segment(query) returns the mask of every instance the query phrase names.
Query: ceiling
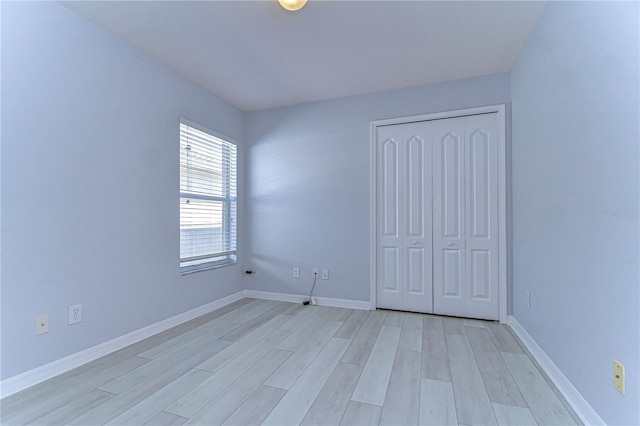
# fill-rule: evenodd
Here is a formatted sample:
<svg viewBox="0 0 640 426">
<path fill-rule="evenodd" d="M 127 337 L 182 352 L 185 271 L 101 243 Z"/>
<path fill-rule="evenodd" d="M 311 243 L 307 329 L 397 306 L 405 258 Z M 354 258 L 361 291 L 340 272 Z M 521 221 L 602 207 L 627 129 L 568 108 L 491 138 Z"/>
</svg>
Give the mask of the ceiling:
<svg viewBox="0 0 640 426">
<path fill-rule="evenodd" d="M 77 1 L 63 2 L 66 6 L 157 58 L 161 62 L 212 93 L 245 111 L 249 111 L 421 85 L 442 81 L 509 71 L 515 62 L 522 47 L 544 6 L 543 1 L 337 1 L 309 0 L 305 8 L 297 12 L 287 12 L 274 0 L 232 1 Z"/>
</svg>

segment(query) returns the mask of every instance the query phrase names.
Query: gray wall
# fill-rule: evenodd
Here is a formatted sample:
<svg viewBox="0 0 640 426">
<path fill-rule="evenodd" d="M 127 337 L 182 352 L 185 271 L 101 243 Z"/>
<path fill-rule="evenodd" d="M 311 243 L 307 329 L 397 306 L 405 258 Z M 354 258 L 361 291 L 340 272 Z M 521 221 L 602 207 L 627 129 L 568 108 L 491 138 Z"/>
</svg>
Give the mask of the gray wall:
<svg viewBox="0 0 640 426">
<path fill-rule="evenodd" d="M 509 74 L 496 74 L 487 76 L 329 101 L 247 113 L 245 129 L 246 155 L 246 200 L 250 208 L 246 213 L 246 265 L 257 270 L 257 274 L 244 279 L 248 289 L 307 295 L 312 284 L 312 267 L 330 268 L 330 280 L 320 280 L 314 292 L 317 296 L 366 301 L 370 300 L 370 122 L 374 120 L 511 102 Z M 294 265 L 301 267 L 301 279 L 291 278 Z"/>
<path fill-rule="evenodd" d="M 236 266 L 183 276 L 179 276 L 178 145 L 180 116 L 242 141 L 243 113 L 216 98 L 57 3 L 2 2 L 2 257 L 2 378 L 10 377 L 241 290 L 242 282 L 240 267 Z M 34 336 L 35 315 L 46 313 L 50 315 L 50 334 Z M 67 305 L 83 304 L 83 322 L 67 326 Z"/>
<path fill-rule="evenodd" d="M 512 73 L 513 259 L 513 314 L 607 424 L 639 424 L 640 333 L 639 322 L 639 139 L 639 2 L 616 3 L 612 2 L 550 2 L 546 6 Z M 612 384 L 613 358 L 626 365 L 626 398 L 619 394 Z M 531 291 L 531 309 L 526 309 L 525 291 Z"/>
</svg>

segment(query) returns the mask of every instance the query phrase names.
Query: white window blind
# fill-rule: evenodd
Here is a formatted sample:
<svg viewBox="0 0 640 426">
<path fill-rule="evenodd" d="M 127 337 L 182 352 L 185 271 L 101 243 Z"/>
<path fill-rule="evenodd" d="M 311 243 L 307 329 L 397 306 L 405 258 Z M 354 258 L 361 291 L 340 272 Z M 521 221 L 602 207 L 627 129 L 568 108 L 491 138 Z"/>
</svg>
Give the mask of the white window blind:
<svg viewBox="0 0 640 426">
<path fill-rule="evenodd" d="M 180 266 L 183 273 L 234 263 L 236 259 L 237 153 L 236 145 L 186 124 L 181 119 L 180 128 Z"/>
</svg>

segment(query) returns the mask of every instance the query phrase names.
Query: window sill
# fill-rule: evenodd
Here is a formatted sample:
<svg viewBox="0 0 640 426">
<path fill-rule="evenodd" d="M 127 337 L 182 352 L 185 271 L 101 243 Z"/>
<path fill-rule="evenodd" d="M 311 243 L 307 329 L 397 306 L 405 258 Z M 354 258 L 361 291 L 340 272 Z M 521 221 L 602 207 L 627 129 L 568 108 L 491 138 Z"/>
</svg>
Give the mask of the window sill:
<svg viewBox="0 0 640 426">
<path fill-rule="evenodd" d="M 199 265 L 183 266 L 180 267 L 180 274 L 181 276 L 204 271 L 221 268 L 228 266 L 236 265 L 238 261 L 234 260 L 226 260 L 222 262 L 216 262 L 200 264 Z"/>
</svg>

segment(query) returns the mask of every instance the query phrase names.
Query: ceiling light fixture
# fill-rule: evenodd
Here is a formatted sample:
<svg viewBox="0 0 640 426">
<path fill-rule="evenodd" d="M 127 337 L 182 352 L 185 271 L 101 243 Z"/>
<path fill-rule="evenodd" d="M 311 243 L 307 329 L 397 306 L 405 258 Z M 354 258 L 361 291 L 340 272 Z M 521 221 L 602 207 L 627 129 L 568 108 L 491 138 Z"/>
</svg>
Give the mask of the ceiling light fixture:
<svg viewBox="0 0 640 426">
<path fill-rule="evenodd" d="M 307 0 L 278 0 L 278 1 L 283 8 L 290 11 L 297 11 L 303 8 L 307 2 Z"/>
</svg>

